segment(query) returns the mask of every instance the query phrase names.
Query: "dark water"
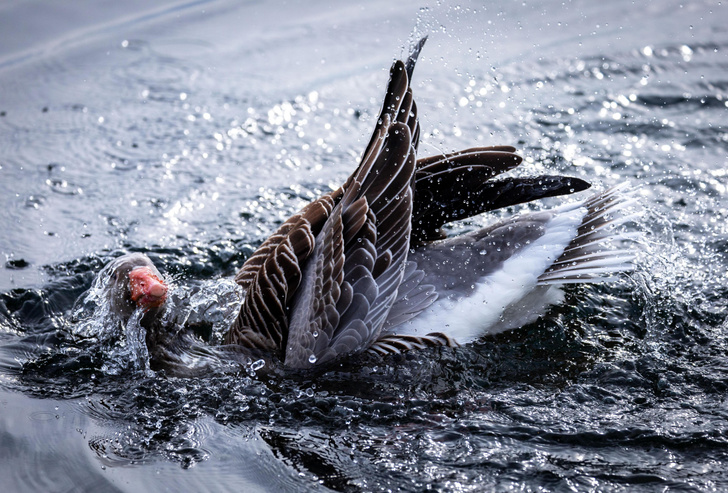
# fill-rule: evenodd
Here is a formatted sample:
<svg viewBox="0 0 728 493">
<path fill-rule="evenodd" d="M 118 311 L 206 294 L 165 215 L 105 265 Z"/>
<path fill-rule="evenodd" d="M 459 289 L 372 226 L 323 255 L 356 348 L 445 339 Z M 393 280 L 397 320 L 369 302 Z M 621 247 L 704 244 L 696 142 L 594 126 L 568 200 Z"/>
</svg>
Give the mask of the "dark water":
<svg viewBox="0 0 728 493">
<path fill-rule="evenodd" d="M 728 229 L 728 27 L 725 2 L 548 2 L 391 3 L 263 2 L 203 1 L 145 6 L 145 2 L 6 2 L 0 9 L 0 249 L 0 467 L 4 491 L 286 491 L 317 490 L 468 491 L 725 491 L 728 487 L 728 325 Z M 230 369 L 195 378 L 178 378 L 147 371 L 122 333 L 101 334 L 101 319 L 76 320 L 72 307 L 104 264 L 123 251 L 146 251 L 173 281 L 175 292 L 204 304 L 229 287 L 225 280 L 285 217 L 350 174 L 371 130 L 392 58 L 401 55 L 414 29 L 431 35 L 414 78 L 423 131 L 422 154 L 474 145 L 515 144 L 527 159 L 523 172 L 563 172 L 586 178 L 600 188 L 630 180 L 645 207 L 640 225 L 648 232 L 639 272 L 613 285 L 568 288 L 567 301 L 530 326 L 465 347 L 413 354 L 402 360 L 361 361 L 320 374 L 258 376 Z M 486 216 L 452 228 L 465 231 L 492 220 Z M 215 314 L 213 333 L 219 335 L 225 314 Z"/>
</svg>

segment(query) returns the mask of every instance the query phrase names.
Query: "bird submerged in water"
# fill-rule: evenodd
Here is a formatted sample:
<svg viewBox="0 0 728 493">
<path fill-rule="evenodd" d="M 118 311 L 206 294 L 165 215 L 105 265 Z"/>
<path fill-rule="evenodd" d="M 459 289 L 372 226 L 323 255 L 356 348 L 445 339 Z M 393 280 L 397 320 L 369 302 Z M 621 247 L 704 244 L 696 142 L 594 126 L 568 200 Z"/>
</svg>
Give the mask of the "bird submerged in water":
<svg viewBox="0 0 728 493">
<path fill-rule="evenodd" d="M 493 210 L 539 199 L 583 191 L 591 185 L 577 177 L 551 176 L 494 178 L 518 166 L 522 160 L 511 146 L 482 147 L 417 159 L 420 128 L 410 80 L 424 41 L 419 41 L 406 61 L 394 61 L 383 104 L 372 136 L 355 171 L 342 187 L 310 203 L 287 221 L 254 252 L 234 278 L 245 294 L 237 317 L 225 335 L 224 348 L 242 353 L 266 354 L 281 361 L 286 368 L 307 369 L 367 352 L 383 355 L 427 347 L 459 345 L 536 320 L 547 306 L 562 301 L 560 285 L 615 279 L 620 272 L 632 270 L 633 251 L 617 247 L 627 237 L 614 229 L 628 220 L 632 200 L 617 188 L 554 209 L 522 214 L 467 234 L 446 239 L 442 225 Z M 118 312 L 127 318 L 134 309 L 144 310 L 142 324 L 147 330 L 147 345 L 157 346 L 167 339 L 159 336 L 159 315 L 165 308 L 167 287 L 147 256 L 136 253 L 117 258 L 109 267 L 112 281 L 109 293 Z"/>
</svg>

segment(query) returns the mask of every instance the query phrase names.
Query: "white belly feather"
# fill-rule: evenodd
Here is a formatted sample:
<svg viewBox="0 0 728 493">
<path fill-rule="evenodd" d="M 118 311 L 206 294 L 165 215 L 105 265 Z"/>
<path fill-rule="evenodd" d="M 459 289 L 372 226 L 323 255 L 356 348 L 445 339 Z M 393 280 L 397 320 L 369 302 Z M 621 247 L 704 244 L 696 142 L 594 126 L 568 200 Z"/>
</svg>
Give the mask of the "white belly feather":
<svg viewBox="0 0 728 493">
<path fill-rule="evenodd" d="M 443 332 L 460 344 L 468 343 L 485 334 L 492 334 L 515 328 L 535 320 L 549 305 L 562 302 L 563 294 L 558 285 L 546 285 L 539 283 L 539 278 L 562 254 L 567 246 L 576 236 L 586 211 L 580 202 L 553 210 L 554 216 L 545 226 L 545 233 L 503 263 L 501 268 L 481 278 L 471 295 L 457 299 L 453 296 L 440 298 L 414 319 L 396 328 L 395 333 L 421 336 L 433 332 Z"/>
</svg>

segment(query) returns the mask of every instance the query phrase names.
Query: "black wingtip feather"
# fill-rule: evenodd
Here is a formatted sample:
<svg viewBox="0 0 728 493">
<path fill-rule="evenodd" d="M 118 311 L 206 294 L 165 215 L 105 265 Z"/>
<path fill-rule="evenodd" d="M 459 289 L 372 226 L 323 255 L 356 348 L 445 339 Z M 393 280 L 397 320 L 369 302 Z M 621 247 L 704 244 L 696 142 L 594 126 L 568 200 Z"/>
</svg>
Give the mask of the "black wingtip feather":
<svg viewBox="0 0 728 493">
<path fill-rule="evenodd" d="M 424 36 L 415 44 L 407 60 L 406 65 L 406 72 L 408 76 L 408 80 L 411 81 L 413 72 L 418 58 L 421 51 L 424 45 L 428 38 L 428 36 Z"/>
<path fill-rule="evenodd" d="M 588 189 L 591 184 L 578 178 L 562 176 L 513 177 L 493 181 L 489 180 L 492 174 L 487 166 L 468 165 L 464 162 L 459 165 L 439 173 L 426 173 L 417 181 L 414 205 L 412 241 L 416 244 L 443 238 L 443 233 L 440 228 L 446 223 L 474 216 L 482 213 L 544 198 L 571 194 Z"/>
</svg>

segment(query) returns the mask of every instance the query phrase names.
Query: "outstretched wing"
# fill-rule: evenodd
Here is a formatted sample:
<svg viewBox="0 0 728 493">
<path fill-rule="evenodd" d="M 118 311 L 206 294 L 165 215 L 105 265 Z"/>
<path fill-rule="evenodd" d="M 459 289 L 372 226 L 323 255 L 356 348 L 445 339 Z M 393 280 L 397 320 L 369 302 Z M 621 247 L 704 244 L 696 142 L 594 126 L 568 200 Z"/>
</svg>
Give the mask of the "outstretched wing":
<svg viewBox="0 0 728 493">
<path fill-rule="evenodd" d="M 416 111 L 410 87 L 410 74 L 424 40 L 419 43 L 406 63 L 397 60 L 392 67 L 387 91 L 377 125 L 358 168 L 345 184 L 343 197 L 315 239 L 315 246 L 302 273 L 301 285 L 292 303 L 288 341 L 286 345 L 285 365 L 294 368 L 306 368 L 366 349 L 378 339 L 398 292 L 405 269 L 410 239 L 417 137 L 419 132 Z"/>
<path fill-rule="evenodd" d="M 417 164 L 412 241 L 414 245 L 444 238 L 441 228 L 446 223 L 474 216 L 489 211 L 542 198 L 572 193 L 584 190 L 591 185 L 577 178 L 559 176 L 513 177 L 492 181 L 493 178 L 518 166 L 523 161 L 511 146 L 496 146 L 469 149 L 463 151 L 420 159 Z"/>
</svg>

